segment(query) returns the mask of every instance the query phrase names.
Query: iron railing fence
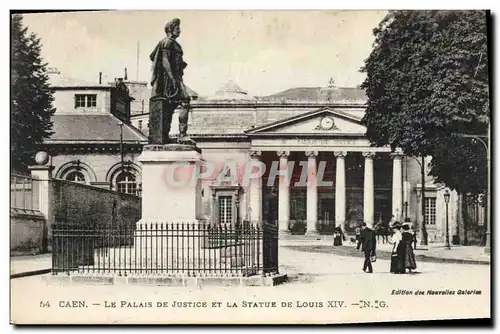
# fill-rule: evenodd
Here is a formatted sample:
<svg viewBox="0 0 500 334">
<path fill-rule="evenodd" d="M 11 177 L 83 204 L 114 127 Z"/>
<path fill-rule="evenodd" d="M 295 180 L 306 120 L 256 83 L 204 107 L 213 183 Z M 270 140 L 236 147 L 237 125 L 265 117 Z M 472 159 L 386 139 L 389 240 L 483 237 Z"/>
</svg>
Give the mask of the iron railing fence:
<svg viewBox="0 0 500 334">
<path fill-rule="evenodd" d="M 39 195 L 38 193 L 40 184 L 39 180 L 30 176 L 12 173 L 10 175 L 10 208 L 18 212 L 30 213 L 39 211 Z"/>
<path fill-rule="evenodd" d="M 278 229 L 275 224 L 264 222 L 245 222 L 234 225 L 223 225 L 206 222 L 165 223 L 152 221 L 129 225 L 124 224 L 106 225 L 89 224 L 85 225 L 64 223 L 53 225 L 53 246 L 52 273 L 100 275 L 105 274 L 124 276 L 138 275 L 207 276 L 240 276 L 263 275 L 278 273 Z"/>
</svg>

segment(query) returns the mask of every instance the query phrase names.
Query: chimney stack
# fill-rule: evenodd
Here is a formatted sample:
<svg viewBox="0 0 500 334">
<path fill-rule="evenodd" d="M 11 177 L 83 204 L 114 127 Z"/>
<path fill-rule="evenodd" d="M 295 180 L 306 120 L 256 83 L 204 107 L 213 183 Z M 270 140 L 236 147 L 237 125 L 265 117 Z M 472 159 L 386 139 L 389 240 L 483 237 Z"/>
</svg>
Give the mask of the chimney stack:
<svg viewBox="0 0 500 334">
<path fill-rule="evenodd" d="M 99 84 L 102 84 L 102 72 L 99 72 Z"/>
<path fill-rule="evenodd" d="M 127 69 L 125 66 L 124 76 L 124 80 L 127 80 L 128 76 L 127 75 Z"/>
</svg>

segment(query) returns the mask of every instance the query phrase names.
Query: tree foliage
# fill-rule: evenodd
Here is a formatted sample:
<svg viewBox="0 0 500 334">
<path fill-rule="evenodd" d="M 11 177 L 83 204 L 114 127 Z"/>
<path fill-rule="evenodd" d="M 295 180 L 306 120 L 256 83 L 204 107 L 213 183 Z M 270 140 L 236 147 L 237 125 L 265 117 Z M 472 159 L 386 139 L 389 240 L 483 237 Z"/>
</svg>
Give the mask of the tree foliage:
<svg viewBox="0 0 500 334">
<path fill-rule="evenodd" d="M 33 33 L 28 33 L 27 28 L 23 26 L 22 15 L 13 15 L 11 23 L 12 44 L 11 50 L 11 169 L 22 172 L 28 165 L 33 164 L 33 157 L 43 140 L 51 135 L 52 124 L 51 117 L 55 110 L 52 105 L 53 97 L 48 84 L 48 76 L 46 72 L 46 64 L 42 62 L 40 53 L 41 49 L 40 39 Z"/>
<path fill-rule="evenodd" d="M 487 32 L 487 17 L 484 11 L 391 11 L 374 30 L 375 41 L 373 49 L 361 71 L 366 73 L 366 78 L 361 87 L 365 90 L 368 98 L 367 109 L 363 121 L 367 128 L 367 136 L 374 146 L 390 145 L 394 149 L 399 146 L 406 154 L 411 156 L 432 155 L 430 174 L 451 188 L 461 192 L 482 192 L 487 186 L 486 151 L 482 145 L 467 138 L 456 137 L 456 132 L 486 135 L 489 115 Z"/>
</svg>

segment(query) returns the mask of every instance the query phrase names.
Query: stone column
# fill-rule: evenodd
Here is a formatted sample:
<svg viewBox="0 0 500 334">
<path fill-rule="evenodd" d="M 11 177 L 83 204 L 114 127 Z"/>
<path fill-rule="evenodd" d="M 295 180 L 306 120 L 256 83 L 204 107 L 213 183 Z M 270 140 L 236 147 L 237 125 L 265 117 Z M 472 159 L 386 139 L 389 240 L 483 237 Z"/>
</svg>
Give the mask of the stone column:
<svg viewBox="0 0 500 334">
<path fill-rule="evenodd" d="M 402 204 L 402 159 L 403 155 L 401 151 L 397 149 L 395 153 L 391 154 L 393 158 L 393 168 L 392 191 L 392 212 L 394 216 L 395 220 L 400 221 L 402 220 L 403 213 Z"/>
<path fill-rule="evenodd" d="M 290 195 L 289 182 L 288 182 L 290 174 L 294 171 L 288 171 L 288 157 L 291 152 L 285 151 L 278 151 L 277 154 L 279 158 L 279 168 L 278 191 L 278 215 L 279 229 L 280 233 L 288 234 L 289 232 L 288 226 L 290 218 Z"/>
<path fill-rule="evenodd" d="M 364 152 L 363 155 L 365 157 L 364 180 L 364 204 L 363 202 L 364 213 L 363 218 L 368 227 L 373 228 L 374 220 L 374 181 L 373 162 L 373 158 L 376 153 L 370 152 Z"/>
<path fill-rule="evenodd" d="M 315 151 L 307 151 L 305 153 L 308 158 L 308 166 L 307 170 L 308 174 L 307 183 L 307 194 L 306 198 L 307 204 L 307 234 L 317 234 L 316 224 L 318 219 L 317 216 L 318 206 L 317 183 L 317 167 L 316 158 L 319 152 Z"/>
<path fill-rule="evenodd" d="M 254 178 L 250 179 L 250 210 L 251 212 L 250 217 L 251 221 L 258 222 L 262 221 L 262 177 L 258 178 Z M 260 163 L 261 151 L 252 151 L 250 154 L 253 163 Z"/>
<path fill-rule="evenodd" d="M 336 159 L 336 172 L 335 195 L 335 226 L 337 227 L 340 226 L 343 230 L 345 225 L 346 205 L 346 196 L 345 173 L 345 157 L 348 153 L 344 151 L 334 152 Z"/>
<path fill-rule="evenodd" d="M 43 215 L 45 219 L 45 224 L 43 233 L 42 248 L 45 251 L 52 251 L 52 224 L 55 223 L 54 216 L 54 195 L 53 188 L 51 184 L 52 178 L 52 172 L 55 166 L 47 165 L 37 165 L 29 167 L 33 181 L 32 190 L 37 191 L 38 203 L 38 209 Z"/>
</svg>

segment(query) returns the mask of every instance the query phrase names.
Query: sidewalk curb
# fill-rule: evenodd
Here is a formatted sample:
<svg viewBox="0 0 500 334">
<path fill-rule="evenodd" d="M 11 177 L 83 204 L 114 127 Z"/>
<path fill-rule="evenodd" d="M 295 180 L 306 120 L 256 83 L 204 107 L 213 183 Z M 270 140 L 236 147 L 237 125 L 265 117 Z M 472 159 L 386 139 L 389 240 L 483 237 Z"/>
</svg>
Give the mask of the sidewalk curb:
<svg viewBox="0 0 500 334">
<path fill-rule="evenodd" d="M 10 275 L 10 279 L 20 278 L 25 277 L 37 275 L 41 275 L 43 274 L 50 273 L 52 269 L 50 268 L 46 269 L 42 269 L 30 271 L 22 272 Z"/>
<path fill-rule="evenodd" d="M 471 265 L 491 265 L 491 261 L 485 260 L 459 259 L 445 258 L 416 253 L 415 257 L 417 261 L 421 261 L 435 263 L 449 263 Z M 312 247 L 317 247 L 316 250 L 310 250 L 300 249 L 305 246 L 289 245 L 291 246 L 282 246 L 294 250 L 303 252 L 318 253 L 328 253 L 332 254 L 332 249 L 334 254 L 338 256 L 349 257 L 361 257 L 361 254 L 347 253 L 335 253 L 335 249 L 329 246 L 316 245 Z M 384 254 L 385 255 L 389 254 L 389 252 L 385 250 L 380 251 L 380 255 Z M 319 248 L 323 248 L 323 251 L 319 251 L 318 247 Z M 385 257 L 380 256 L 381 260 Z"/>
<path fill-rule="evenodd" d="M 462 264 L 483 265 L 490 265 L 492 261 L 482 260 L 478 260 L 460 259 L 442 258 L 433 256 L 429 256 L 422 254 L 415 254 L 416 257 L 420 257 L 427 260 L 430 260 L 442 263 L 449 263 Z"/>
</svg>

